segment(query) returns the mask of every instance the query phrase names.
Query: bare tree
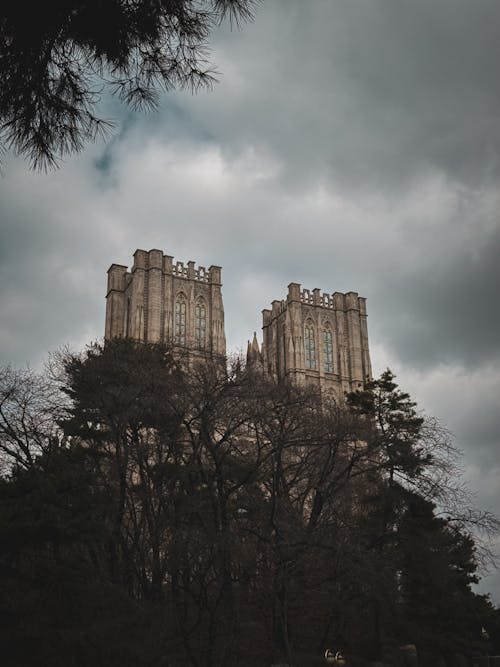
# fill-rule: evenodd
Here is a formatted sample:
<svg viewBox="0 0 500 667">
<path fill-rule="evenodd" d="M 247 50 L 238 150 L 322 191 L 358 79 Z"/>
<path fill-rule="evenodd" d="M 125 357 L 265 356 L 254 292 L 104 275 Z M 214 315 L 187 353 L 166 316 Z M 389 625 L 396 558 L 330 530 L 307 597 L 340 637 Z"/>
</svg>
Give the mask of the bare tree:
<svg viewBox="0 0 500 667">
<path fill-rule="evenodd" d="M 98 580 L 136 605 L 139 615 L 153 613 L 156 625 L 154 654 L 158 660 L 173 650 L 183 663 L 196 667 L 263 664 L 273 660 L 305 665 L 334 642 L 367 657 L 382 657 L 385 638 L 404 641 L 418 635 L 428 647 L 435 639 L 434 625 L 456 637 L 451 617 L 473 639 L 464 610 L 482 608 L 469 585 L 476 580 L 477 552 L 469 529 L 478 521 L 493 530 L 496 524 L 470 509 L 453 485 L 455 454 L 447 433 L 434 422 L 423 418 L 408 395 L 398 389 L 390 372 L 341 405 L 307 389 L 274 383 L 238 362 L 229 370 L 220 362 L 179 361 L 168 347 L 118 339 L 90 347 L 82 355 L 61 355 L 55 395 L 34 375 L 6 370 L 1 384 L 0 441 L 5 459 L 23 469 L 0 484 L 11 513 L 6 529 L 17 525 L 19 503 L 28 526 L 33 517 L 32 498 L 44 498 L 57 530 L 50 528 L 41 546 L 35 529 L 31 551 L 51 561 L 76 556 Z M 52 430 L 59 423 L 69 442 L 50 458 Z M 73 537 L 60 552 L 45 549 L 69 532 Z M 58 497 L 61 489 L 69 490 L 70 504 Z M 454 512 L 439 516 L 446 503 Z M 426 595 L 419 593 L 423 572 Z M 433 586 L 441 594 L 431 601 Z"/>
<path fill-rule="evenodd" d="M 33 466 L 35 459 L 43 453 L 49 452 L 51 448 L 58 447 L 63 443 L 63 436 L 56 419 L 60 416 L 61 397 L 57 386 L 48 378 L 29 369 L 16 370 L 9 366 L 0 368 L 0 472 L 4 474 L 15 465 L 25 468 Z"/>
</svg>

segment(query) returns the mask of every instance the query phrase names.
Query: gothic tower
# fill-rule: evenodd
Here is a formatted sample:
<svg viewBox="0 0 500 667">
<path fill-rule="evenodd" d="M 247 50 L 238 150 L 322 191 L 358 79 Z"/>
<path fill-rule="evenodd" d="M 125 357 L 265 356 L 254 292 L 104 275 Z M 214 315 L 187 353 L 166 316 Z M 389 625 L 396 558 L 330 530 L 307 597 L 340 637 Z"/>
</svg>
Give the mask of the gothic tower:
<svg viewBox="0 0 500 667">
<path fill-rule="evenodd" d="M 318 289 L 302 290 L 299 283 L 291 283 L 288 287 L 288 294 L 285 300 L 272 301 L 272 309 L 263 310 L 263 337 L 262 354 L 264 371 L 277 381 L 287 380 L 305 386 L 314 386 L 331 393 L 340 400 L 346 392 L 357 390 L 372 375 L 368 345 L 366 301 L 355 292 L 327 294 Z"/>
<path fill-rule="evenodd" d="M 124 265 L 112 264 L 108 272 L 108 286 L 106 298 L 106 315 L 105 338 L 127 337 L 146 342 L 161 342 L 172 344 L 179 353 L 189 352 L 190 358 L 224 357 L 226 353 L 224 326 L 224 314 L 221 290 L 221 267 L 211 265 L 208 270 L 201 266 L 196 269 L 194 261 L 174 263 L 173 257 L 155 249 L 148 251 L 138 249 L 134 254 L 134 262 L 131 272 Z"/>
</svg>

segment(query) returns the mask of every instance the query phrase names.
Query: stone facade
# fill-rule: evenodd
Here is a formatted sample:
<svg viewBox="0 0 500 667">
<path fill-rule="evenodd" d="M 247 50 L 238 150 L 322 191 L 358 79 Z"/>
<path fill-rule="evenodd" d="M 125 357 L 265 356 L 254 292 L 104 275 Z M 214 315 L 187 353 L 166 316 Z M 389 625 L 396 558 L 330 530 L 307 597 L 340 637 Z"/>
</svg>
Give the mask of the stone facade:
<svg viewBox="0 0 500 667">
<path fill-rule="evenodd" d="M 372 375 L 368 343 L 366 301 L 355 292 L 326 294 L 317 289 L 302 291 L 299 283 L 290 283 L 286 300 L 276 300 L 272 302 L 272 308 L 263 310 L 263 332 L 262 361 L 265 372 L 278 381 L 288 380 L 303 386 L 313 386 L 332 393 L 339 398 L 345 393 L 358 389 Z"/>
<path fill-rule="evenodd" d="M 248 347 L 247 361 L 250 366 L 279 382 L 288 381 L 304 386 L 314 386 L 339 398 L 345 393 L 359 388 L 371 375 L 367 328 L 366 301 L 355 292 L 326 294 L 317 289 L 310 291 L 295 283 L 290 283 L 286 299 L 273 301 L 271 309 L 263 310 L 263 344 L 260 350 L 256 335 Z M 137 250 L 134 254 L 134 263 L 130 273 L 125 265 L 112 264 L 108 272 L 105 338 L 128 337 L 141 341 L 169 343 L 182 354 L 188 353 L 190 359 L 224 357 L 226 352 L 220 266 L 210 266 L 208 270 L 190 261 L 185 265 L 159 250 Z"/>
<path fill-rule="evenodd" d="M 134 263 L 130 273 L 125 265 L 112 264 L 108 272 L 108 286 L 106 298 L 106 315 L 105 338 L 128 337 L 141 341 L 154 343 L 161 342 L 171 344 L 181 352 L 187 351 L 191 356 L 203 358 L 210 357 L 224 357 L 226 353 L 224 326 L 224 315 L 221 290 L 221 267 L 211 265 L 207 270 L 201 266 L 196 269 L 195 262 L 174 262 L 173 257 L 155 249 L 148 251 L 138 249 L 134 254 Z"/>
</svg>

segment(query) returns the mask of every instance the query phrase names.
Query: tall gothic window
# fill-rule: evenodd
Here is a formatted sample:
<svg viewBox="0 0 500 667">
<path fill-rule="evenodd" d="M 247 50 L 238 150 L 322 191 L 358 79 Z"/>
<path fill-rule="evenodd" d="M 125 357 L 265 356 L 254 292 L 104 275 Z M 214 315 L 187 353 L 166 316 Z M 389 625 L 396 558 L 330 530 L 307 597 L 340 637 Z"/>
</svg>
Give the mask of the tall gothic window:
<svg viewBox="0 0 500 667">
<path fill-rule="evenodd" d="M 206 342 L 206 307 L 201 299 L 197 301 L 195 308 L 195 341 L 196 347 L 201 349 L 205 348 Z"/>
<path fill-rule="evenodd" d="M 316 369 L 316 361 L 315 338 L 314 325 L 309 321 L 305 323 L 304 335 L 305 357 L 305 364 L 307 369 Z"/>
<path fill-rule="evenodd" d="M 323 330 L 323 361 L 324 371 L 328 373 L 333 372 L 333 353 L 332 332 L 328 327 Z"/>
<path fill-rule="evenodd" d="M 181 292 L 177 298 L 175 305 L 175 331 L 174 340 L 175 344 L 185 346 L 186 344 L 186 301 L 184 296 Z"/>
</svg>

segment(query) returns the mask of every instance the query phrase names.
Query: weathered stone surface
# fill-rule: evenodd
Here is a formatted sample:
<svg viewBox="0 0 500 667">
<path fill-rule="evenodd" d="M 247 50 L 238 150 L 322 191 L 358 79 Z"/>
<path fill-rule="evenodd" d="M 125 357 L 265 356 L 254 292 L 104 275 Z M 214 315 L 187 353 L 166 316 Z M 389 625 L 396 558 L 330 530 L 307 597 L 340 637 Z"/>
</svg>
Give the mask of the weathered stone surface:
<svg viewBox="0 0 500 667">
<path fill-rule="evenodd" d="M 302 289 L 299 283 L 290 283 L 286 300 L 273 300 L 271 309 L 263 310 L 263 344 L 260 352 L 256 336 L 248 348 L 248 362 L 259 372 L 263 372 L 278 381 L 287 380 L 302 386 L 313 386 L 341 401 L 345 393 L 359 388 L 372 375 L 368 343 L 366 301 L 355 292 L 326 294 L 317 289 Z M 147 251 L 139 249 L 134 253 L 134 263 L 130 273 L 125 265 L 112 264 L 108 272 L 105 338 L 127 337 L 146 342 L 163 342 L 173 345 L 180 358 L 187 353 L 190 358 L 224 357 L 226 352 L 220 266 L 197 267 L 193 261 L 182 263 L 156 249 Z"/>
<path fill-rule="evenodd" d="M 302 289 L 299 283 L 290 283 L 286 299 L 272 301 L 272 308 L 263 311 L 263 337 L 262 356 L 265 371 L 278 381 L 286 379 L 303 386 L 315 386 L 323 392 L 330 392 L 338 399 L 342 398 L 345 392 L 353 391 L 361 387 L 367 378 L 371 377 L 371 367 L 368 343 L 366 301 L 355 292 L 326 294 L 317 289 L 312 290 Z"/>
<path fill-rule="evenodd" d="M 105 338 L 127 337 L 146 342 L 161 342 L 173 344 L 181 355 L 186 350 L 196 357 L 224 357 L 226 353 L 224 326 L 224 314 L 221 289 L 221 267 L 211 266 L 208 270 L 203 267 L 196 267 L 194 262 L 174 262 L 172 257 L 156 249 L 148 251 L 138 249 L 134 254 L 134 263 L 130 272 L 122 265 L 112 264 L 108 272 L 108 281 Z"/>
</svg>

